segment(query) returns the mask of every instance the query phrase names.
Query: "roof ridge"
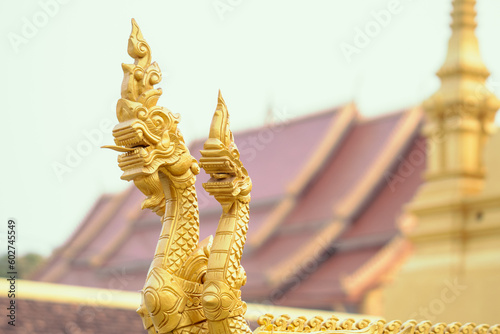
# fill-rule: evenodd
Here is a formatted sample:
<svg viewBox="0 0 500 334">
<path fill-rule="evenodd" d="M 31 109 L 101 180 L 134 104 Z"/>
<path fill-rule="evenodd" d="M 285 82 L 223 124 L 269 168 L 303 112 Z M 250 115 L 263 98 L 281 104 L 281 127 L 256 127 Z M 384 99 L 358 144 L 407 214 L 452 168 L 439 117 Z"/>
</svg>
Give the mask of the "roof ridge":
<svg viewBox="0 0 500 334">
<path fill-rule="evenodd" d="M 366 116 L 362 114 L 360 114 L 360 116 L 358 120 L 360 124 L 372 122 L 382 121 L 388 118 L 395 117 L 415 109 L 422 109 L 421 103 L 416 105 L 410 106 L 404 108 L 393 110 L 387 113 L 370 116 Z"/>
<path fill-rule="evenodd" d="M 259 131 L 264 128 L 267 128 L 282 124 L 288 125 L 302 122 L 306 120 L 311 120 L 323 116 L 330 114 L 333 114 L 341 110 L 347 106 L 353 104 L 352 102 L 334 107 L 317 111 L 312 113 L 299 115 L 295 117 L 279 122 L 269 124 L 265 124 L 244 129 L 232 131 L 234 135 L 243 135 Z M 191 149 L 194 145 L 205 142 L 205 137 L 200 137 L 191 141 L 188 145 Z"/>
<path fill-rule="evenodd" d="M 109 241 L 107 245 L 102 248 L 100 252 L 91 256 L 88 261 L 92 265 L 97 267 L 101 267 L 105 262 L 109 261 L 112 256 L 121 248 L 128 239 L 127 239 L 133 232 L 138 221 L 138 217 L 140 216 L 143 211 L 136 207 L 132 207 L 128 212 L 124 223 L 120 227 Z M 158 219 L 158 223 L 162 223 L 160 219 Z"/>
<path fill-rule="evenodd" d="M 397 235 L 388 243 L 384 246 L 371 258 L 349 275 L 344 276 L 340 280 L 341 286 L 345 293 L 353 297 L 359 296 L 376 278 L 382 279 L 381 277 L 386 270 L 387 269 L 402 262 L 410 253 L 410 243 L 407 239 L 400 235 Z"/>
<path fill-rule="evenodd" d="M 290 124 L 297 123 L 323 116 L 328 114 L 337 112 L 350 105 L 354 106 L 358 112 L 358 123 L 375 122 L 401 114 L 416 108 L 421 108 L 420 104 L 397 109 L 388 112 L 388 113 L 366 116 L 359 112 L 355 102 L 349 102 L 333 107 L 306 114 L 302 114 L 280 123 L 265 124 L 248 128 L 233 131 L 233 134 L 238 135 L 244 135 L 250 133 L 259 131 L 264 128 L 271 127 L 283 123 Z M 191 140 L 188 146 L 191 148 L 196 145 L 205 141 L 205 137 L 199 137 Z"/>
<path fill-rule="evenodd" d="M 346 226 L 345 222 L 357 213 L 358 210 L 369 197 L 371 192 L 377 187 L 380 176 L 387 167 L 391 165 L 405 145 L 412 138 L 420 123 L 423 117 L 422 111 L 418 108 L 414 108 L 407 111 L 405 115 L 398 121 L 389 137 L 388 144 L 382 154 L 378 157 L 370 170 L 363 179 L 359 180 L 345 197 L 342 202 L 336 205 L 332 210 L 331 224 L 328 224 L 313 237 L 311 241 L 301 247 L 284 261 L 274 266 L 267 274 L 269 280 L 273 286 L 279 285 L 285 277 L 295 276 L 304 267 L 304 263 L 320 255 L 318 247 L 324 247 L 329 244 L 344 231 Z"/>
<path fill-rule="evenodd" d="M 349 103 L 338 111 L 338 116 L 330 121 L 329 130 L 324 135 L 320 144 L 316 149 L 312 156 L 304 166 L 295 179 L 289 183 L 287 192 L 284 198 L 271 213 L 266 221 L 259 230 L 255 232 L 247 241 L 247 253 L 251 253 L 252 249 L 256 249 L 268 240 L 293 209 L 298 197 L 324 165 L 328 159 L 339 146 L 343 139 L 349 131 L 352 123 L 356 121 L 356 117 L 358 113 L 354 103 Z"/>
<path fill-rule="evenodd" d="M 106 226 L 105 222 L 109 221 L 113 216 L 116 211 L 115 209 L 123 204 L 128 197 L 133 193 L 133 187 L 129 187 L 121 192 L 110 197 L 110 201 L 99 215 L 93 219 L 83 220 L 80 226 L 88 226 L 85 230 L 86 233 L 78 233 L 75 239 L 68 239 L 62 246 L 52 253 L 50 257 L 46 260 L 45 265 L 41 266 L 33 276 L 41 280 L 51 281 L 56 280 L 63 275 L 67 270 L 67 265 L 71 259 L 75 258 L 75 254 L 80 252 L 88 245 L 90 240 L 100 231 Z M 96 219 L 101 222 L 99 224 L 95 223 Z M 89 229 L 90 224 L 92 224 L 93 229 Z M 78 227 L 76 231 L 81 231 Z M 91 217 L 89 214 L 86 218 Z M 56 268 L 52 268 L 55 264 Z"/>
</svg>

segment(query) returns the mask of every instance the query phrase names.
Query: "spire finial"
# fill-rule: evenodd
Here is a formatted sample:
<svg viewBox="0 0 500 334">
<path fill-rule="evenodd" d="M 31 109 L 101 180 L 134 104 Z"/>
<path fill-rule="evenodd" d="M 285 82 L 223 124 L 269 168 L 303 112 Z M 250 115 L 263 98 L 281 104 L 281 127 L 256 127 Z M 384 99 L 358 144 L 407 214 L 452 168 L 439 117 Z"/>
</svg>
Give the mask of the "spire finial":
<svg viewBox="0 0 500 334">
<path fill-rule="evenodd" d="M 476 0 L 453 0 L 453 10 L 451 14 L 452 20 L 450 26 L 452 30 L 452 34 L 449 41 L 446 59 L 443 65 L 437 74 L 443 81 L 447 76 L 466 75 L 473 75 L 478 83 L 484 83 L 489 75 L 489 73 L 481 58 L 477 38 L 475 34 L 476 22 L 475 20 L 476 12 L 474 8 Z"/>
<path fill-rule="evenodd" d="M 481 59 L 477 38 L 475 34 L 476 22 L 475 0 L 453 0 L 452 22 L 450 26 L 452 31 L 449 41 L 446 59 L 437 74 L 441 81 L 441 86 L 437 92 L 423 104 L 427 114 L 427 123 L 424 129 L 424 134 L 428 138 L 429 152 L 427 174 L 428 179 L 458 177 L 470 177 L 482 180 L 484 173 L 482 154 L 486 140 L 491 130 L 496 111 L 500 108 L 500 101 L 486 88 L 485 83 L 490 73 Z M 465 153 L 465 150 L 472 150 L 478 154 Z"/>
<path fill-rule="evenodd" d="M 474 29 L 476 26 L 475 18 L 476 14 L 474 7 L 475 7 L 476 0 L 453 0 L 453 10 L 451 14 L 452 18 L 452 22 L 450 25 L 452 29 L 461 28 L 466 27 Z"/>
<path fill-rule="evenodd" d="M 221 91 L 219 88 L 218 94 L 218 98 L 217 109 L 227 108 L 226 107 L 226 105 L 221 93 Z"/>
</svg>

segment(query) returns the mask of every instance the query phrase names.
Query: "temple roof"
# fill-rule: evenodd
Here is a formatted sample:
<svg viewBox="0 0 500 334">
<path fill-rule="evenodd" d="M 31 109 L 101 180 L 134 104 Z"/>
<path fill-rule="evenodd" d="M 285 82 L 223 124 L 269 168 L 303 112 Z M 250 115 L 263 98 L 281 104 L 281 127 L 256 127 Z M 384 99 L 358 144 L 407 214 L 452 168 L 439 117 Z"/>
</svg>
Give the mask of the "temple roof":
<svg viewBox="0 0 500 334">
<path fill-rule="evenodd" d="M 248 276 L 247 285 L 242 288 L 244 301 L 331 309 L 340 304 L 354 312 L 362 296 L 370 289 L 380 284 L 384 273 L 397 265 L 411 252 L 408 243 L 401 238 L 398 226 L 405 218 L 402 214 L 402 206 L 409 201 L 422 181 L 421 175 L 425 165 L 425 141 L 418 135 L 424 113 L 417 107 L 367 119 L 359 114 L 354 103 L 277 124 L 235 133 L 235 140 L 253 183 L 249 231 L 242 262 Z M 55 251 L 45 265 L 33 278 L 39 281 L 136 291 L 142 288 L 160 230 L 160 218 L 153 213 L 139 210 L 144 196 L 132 184 L 126 191 L 115 195 L 103 195 L 64 245 Z M 214 233 L 220 216 L 220 206 L 200 187 L 209 177 L 202 172 L 197 180 L 200 214 L 200 239 Z M 199 160 L 204 139 L 190 143 L 191 153 Z"/>
</svg>

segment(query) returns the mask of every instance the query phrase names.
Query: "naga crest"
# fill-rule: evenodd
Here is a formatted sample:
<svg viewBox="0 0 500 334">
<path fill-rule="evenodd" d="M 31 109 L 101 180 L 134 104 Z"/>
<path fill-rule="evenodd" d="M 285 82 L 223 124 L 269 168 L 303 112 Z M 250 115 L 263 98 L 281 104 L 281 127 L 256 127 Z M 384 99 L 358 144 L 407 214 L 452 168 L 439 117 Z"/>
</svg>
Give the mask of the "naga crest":
<svg viewBox="0 0 500 334">
<path fill-rule="evenodd" d="M 252 188 L 251 180 L 240 159 L 240 154 L 234 141 L 233 135 L 229 128 L 229 114 L 225 103 L 219 90 L 218 104 L 212 120 L 209 137 L 204 144 L 204 148 L 201 152 L 202 156 L 200 160 L 200 165 L 211 177 L 207 183 L 203 184 L 204 189 L 216 198 L 222 205 L 225 212 L 229 209 L 225 204 L 227 198 L 231 204 L 233 198 L 235 197 L 247 204 L 250 200 L 250 192 Z"/>
<path fill-rule="evenodd" d="M 134 64 L 122 64 L 124 75 L 121 91 L 121 98 L 117 101 L 116 113 L 119 123 L 113 129 L 114 142 L 117 146 L 111 145 L 103 146 L 123 153 L 118 158 L 118 163 L 123 173 L 121 178 L 128 181 L 133 180 L 135 184 L 148 198 L 142 204 L 142 209 L 149 208 L 162 217 L 165 211 L 164 193 L 161 186 L 162 182 L 195 182 L 192 176 L 199 173 L 199 167 L 195 159 L 191 156 L 177 125 L 179 121 L 179 114 L 173 114 L 169 109 L 155 105 L 162 93 L 161 88 L 157 89 L 153 86 L 161 81 L 161 73 L 157 62 L 151 63 L 151 50 L 139 29 L 136 22 L 132 19 L 132 31 L 128 41 L 128 54 L 135 59 Z M 160 172 L 166 174 L 166 178 L 161 176 Z"/>
</svg>

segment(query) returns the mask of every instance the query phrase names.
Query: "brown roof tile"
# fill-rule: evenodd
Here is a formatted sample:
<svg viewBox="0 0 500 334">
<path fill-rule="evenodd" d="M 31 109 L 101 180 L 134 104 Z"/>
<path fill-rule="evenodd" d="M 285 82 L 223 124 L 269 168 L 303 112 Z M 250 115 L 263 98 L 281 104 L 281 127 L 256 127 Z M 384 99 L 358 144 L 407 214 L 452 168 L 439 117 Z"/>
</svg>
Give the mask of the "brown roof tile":
<svg viewBox="0 0 500 334">
<path fill-rule="evenodd" d="M 319 308 L 332 309 L 335 302 L 345 302 L 346 296 L 341 287 L 340 280 L 351 273 L 371 259 L 373 255 L 382 248 L 379 246 L 342 253 L 335 254 L 322 263 L 318 263 L 318 267 L 312 267 L 316 271 L 298 284 L 294 285 L 280 298 L 274 301 L 277 304 L 291 306 L 302 305 L 302 307 L 314 307 Z"/>
</svg>

